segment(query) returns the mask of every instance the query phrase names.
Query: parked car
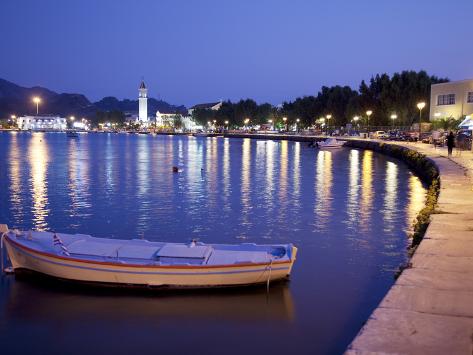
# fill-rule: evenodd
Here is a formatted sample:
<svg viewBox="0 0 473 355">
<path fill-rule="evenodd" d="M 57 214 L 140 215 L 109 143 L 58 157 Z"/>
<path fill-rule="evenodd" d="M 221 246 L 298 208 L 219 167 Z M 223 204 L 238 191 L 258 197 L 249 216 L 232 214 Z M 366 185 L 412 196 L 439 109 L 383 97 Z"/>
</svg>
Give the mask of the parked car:
<svg viewBox="0 0 473 355">
<path fill-rule="evenodd" d="M 384 131 L 374 131 L 376 132 L 372 133 L 372 138 L 379 139 L 385 139 L 389 138 L 389 135 Z"/>
<path fill-rule="evenodd" d="M 455 143 L 455 147 L 461 150 L 471 150 L 472 138 L 472 131 L 468 130 L 459 130 L 457 134 Z"/>
<path fill-rule="evenodd" d="M 432 144 L 432 133 L 430 132 L 424 132 L 420 135 L 420 139 L 422 143 Z"/>
</svg>

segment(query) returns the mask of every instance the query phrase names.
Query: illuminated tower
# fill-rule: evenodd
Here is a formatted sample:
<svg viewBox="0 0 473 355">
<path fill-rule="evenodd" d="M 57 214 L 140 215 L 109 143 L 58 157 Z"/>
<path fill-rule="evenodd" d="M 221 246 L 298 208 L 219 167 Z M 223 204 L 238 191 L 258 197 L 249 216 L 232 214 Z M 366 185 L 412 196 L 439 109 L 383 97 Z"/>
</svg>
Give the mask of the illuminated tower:
<svg viewBox="0 0 473 355">
<path fill-rule="evenodd" d="M 139 88 L 139 121 L 142 123 L 148 123 L 147 106 L 147 89 L 145 85 L 144 81 L 142 81 Z"/>
</svg>

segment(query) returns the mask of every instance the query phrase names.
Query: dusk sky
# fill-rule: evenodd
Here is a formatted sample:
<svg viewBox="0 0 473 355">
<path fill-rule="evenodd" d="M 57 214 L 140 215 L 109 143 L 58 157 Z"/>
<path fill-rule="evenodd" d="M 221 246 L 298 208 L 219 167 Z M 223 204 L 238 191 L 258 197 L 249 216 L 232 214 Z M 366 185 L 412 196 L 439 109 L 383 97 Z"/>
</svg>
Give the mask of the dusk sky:
<svg viewBox="0 0 473 355">
<path fill-rule="evenodd" d="M 0 77 L 23 86 L 43 86 L 58 92 L 84 93 L 91 101 L 107 96 L 115 96 L 119 98 L 136 98 L 140 78 L 144 77 L 151 97 L 157 97 L 174 104 L 190 105 L 222 99 L 236 100 L 249 97 L 261 102 L 279 103 L 304 95 L 313 95 L 324 85 L 348 85 L 357 88 L 360 81 L 378 73 L 425 69 L 428 73 L 456 80 L 473 78 L 472 0 L 433 1 L 423 0 L 298 1 L 262 0 L 245 1 L 117 0 L 0 0 Z"/>
</svg>

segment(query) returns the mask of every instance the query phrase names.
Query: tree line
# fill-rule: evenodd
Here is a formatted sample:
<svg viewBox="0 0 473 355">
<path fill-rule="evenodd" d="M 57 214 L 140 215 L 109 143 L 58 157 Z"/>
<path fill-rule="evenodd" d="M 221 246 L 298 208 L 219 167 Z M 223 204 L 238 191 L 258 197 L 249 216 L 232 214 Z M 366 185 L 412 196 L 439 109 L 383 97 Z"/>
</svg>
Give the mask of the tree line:
<svg viewBox="0 0 473 355">
<path fill-rule="evenodd" d="M 323 86 L 316 95 L 300 97 L 291 102 L 285 102 L 277 108 L 269 103 L 258 104 L 252 99 L 241 100 L 237 102 L 225 101 L 218 111 L 199 109 L 194 110 L 193 117 L 198 123 L 204 126 L 215 120 L 217 125 L 242 126 L 245 119 L 249 119 L 251 124 L 264 124 L 270 121 L 277 126 L 283 126 L 283 117 L 286 117 L 288 124 L 294 124 L 298 118 L 302 126 L 307 127 L 313 126 L 320 118 L 332 115 L 329 124 L 333 126 L 343 126 L 351 122 L 356 115 L 360 118 L 359 123 L 364 124 L 367 120 L 366 111 L 371 110 L 372 114 L 369 119 L 369 124 L 373 126 L 391 125 L 391 115 L 396 115 L 396 126 L 407 126 L 418 121 L 419 113 L 416 104 L 421 101 L 426 103 L 423 121 L 428 121 L 430 93 L 430 88 L 432 84 L 447 82 L 448 79 L 429 75 L 424 71 L 405 71 L 391 75 L 383 74 L 378 74 L 370 79 L 368 83 L 362 80 L 357 91 L 348 86 L 335 86 L 329 87 Z"/>
</svg>

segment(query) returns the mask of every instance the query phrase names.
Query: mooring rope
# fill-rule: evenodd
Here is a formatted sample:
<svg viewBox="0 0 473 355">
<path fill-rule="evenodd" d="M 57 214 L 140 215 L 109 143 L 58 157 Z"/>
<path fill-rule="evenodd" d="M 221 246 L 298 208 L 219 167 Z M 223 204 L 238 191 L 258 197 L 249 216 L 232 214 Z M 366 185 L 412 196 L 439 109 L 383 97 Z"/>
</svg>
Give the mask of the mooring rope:
<svg viewBox="0 0 473 355">
<path fill-rule="evenodd" d="M 3 253 L 4 237 L 6 233 L 2 233 L 1 237 L 0 238 L 0 250 L 1 268 L 1 272 L 3 275 L 4 271 L 4 257 Z"/>
<path fill-rule="evenodd" d="M 270 278 L 271 278 L 272 266 L 273 260 L 271 257 L 270 261 L 269 266 L 268 264 L 269 270 L 267 282 L 267 293 L 269 294 Z"/>
</svg>

